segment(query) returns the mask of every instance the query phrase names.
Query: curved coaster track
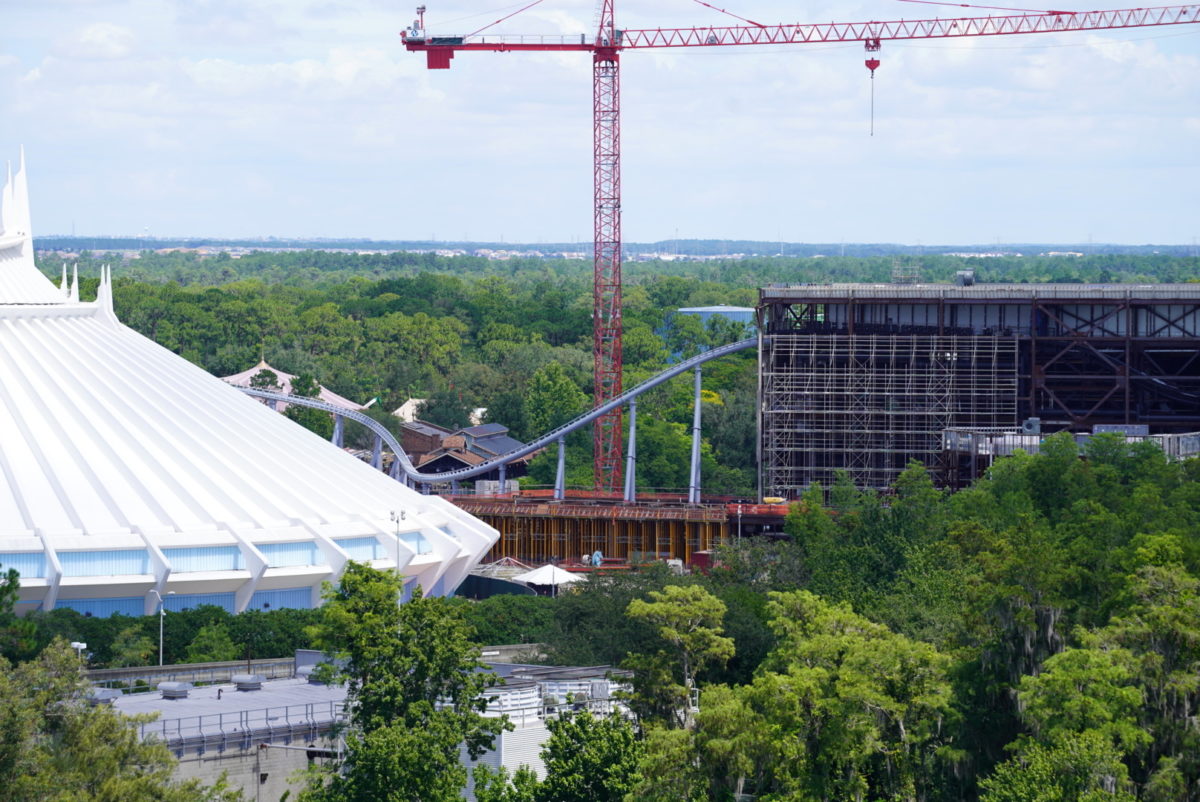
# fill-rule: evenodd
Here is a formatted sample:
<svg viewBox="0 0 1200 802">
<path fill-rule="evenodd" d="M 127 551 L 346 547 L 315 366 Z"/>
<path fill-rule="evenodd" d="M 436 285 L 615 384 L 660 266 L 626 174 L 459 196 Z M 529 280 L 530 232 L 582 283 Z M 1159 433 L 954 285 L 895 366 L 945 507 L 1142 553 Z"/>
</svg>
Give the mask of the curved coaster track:
<svg viewBox="0 0 1200 802">
<path fill-rule="evenodd" d="M 508 464 L 554 444 L 558 445 L 559 464 L 555 495 L 561 499 L 566 436 L 589 425 L 612 410 L 634 403 L 637 397 L 690 370 L 695 370 L 698 376 L 700 366 L 704 363 L 759 346 L 760 338 L 754 337 L 711 349 L 676 364 L 642 382 L 607 402 L 554 429 L 522 447 L 484 461 L 478 465 L 434 473 L 423 473 L 416 468 L 400 443 L 384 425 L 361 412 L 340 407 L 315 399 L 247 387 L 236 387 L 244 394 L 261 399 L 319 409 L 363 425 L 376 436 L 376 455 L 383 444 L 395 454 L 391 472 L 394 478 L 425 489 L 432 483 L 453 482 L 504 469 Z M 692 473 L 695 498 L 688 499 L 698 502 L 698 452 L 699 422 L 698 401 L 699 383 L 697 379 Z M 632 483 L 626 479 L 626 498 L 631 501 Z"/>
</svg>

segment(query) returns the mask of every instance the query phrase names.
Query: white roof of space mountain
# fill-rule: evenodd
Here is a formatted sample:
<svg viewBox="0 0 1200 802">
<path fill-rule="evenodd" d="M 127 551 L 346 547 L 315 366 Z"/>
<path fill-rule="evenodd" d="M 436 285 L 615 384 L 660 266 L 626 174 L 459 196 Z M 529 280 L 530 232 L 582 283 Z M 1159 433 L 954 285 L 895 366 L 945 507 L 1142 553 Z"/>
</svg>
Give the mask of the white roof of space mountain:
<svg viewBox="0 0 1200 802">
<path fill-rule="evenodd" d="M 438 497 L 420 495 L 120 323 L 112 308 L 111 273 L 104 271 L 96 302 L 79 302 L 77 287 L 57 289 L 34 266 L 23 162 L 4 188 L 3 229 L 0 233 L 0 571 L 15 566 L 21 573 L 21 610 L 69 605 L 82 611 L 152 613 L 157 607 L 153 589 L 168 599 L 167 609 L 214 602 L 238 612 L 249 607 L 308 606 L 318 602 L 321 581 L 336 579 L 349 559 L 365 559 L 380 567 L 395 567 L 429 593 L 449 594 L 498 538 L 498 532 Z"/>
</svg>

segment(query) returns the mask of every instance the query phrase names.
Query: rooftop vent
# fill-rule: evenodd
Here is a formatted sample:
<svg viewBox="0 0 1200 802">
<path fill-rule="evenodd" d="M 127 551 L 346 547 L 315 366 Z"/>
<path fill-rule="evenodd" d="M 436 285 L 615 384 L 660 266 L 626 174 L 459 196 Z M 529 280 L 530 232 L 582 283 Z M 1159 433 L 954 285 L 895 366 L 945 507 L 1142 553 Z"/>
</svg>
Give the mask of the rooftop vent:
<svg viewBox="0 0 1200 802">
<path fill-rule="evenodd" d="M 88 692 L 88 702 L 92 705 L 112 705 L 116 699 L 122 697 L 122 693 L 119 689 L 95 687 Z"/>
<path fill-rule="evenodd" d="M 190 690 L 194 687 L 192 683 L 180 681 L 159 682 L 158 687 L 163 699 L 170 699 L 172 700 L 188 698 Z"/>
<path fill-rule="evenodd" d="M 260 690 L 265 679 L 262 675 L 252 674 L 236 674 L 230 678 L 238 691 L 253 691 Z"/>
<path fill-rule="evenodd" d="M 297 677 L 304 679 L 310 684 L 319 685 L 325 684 L 320 679 L 320 675 L 318 671 L 319 666 L 324 664 L 319 664 L 315 665 L 306 665 L 297 667 L 295 672 Z"/>
</svg>

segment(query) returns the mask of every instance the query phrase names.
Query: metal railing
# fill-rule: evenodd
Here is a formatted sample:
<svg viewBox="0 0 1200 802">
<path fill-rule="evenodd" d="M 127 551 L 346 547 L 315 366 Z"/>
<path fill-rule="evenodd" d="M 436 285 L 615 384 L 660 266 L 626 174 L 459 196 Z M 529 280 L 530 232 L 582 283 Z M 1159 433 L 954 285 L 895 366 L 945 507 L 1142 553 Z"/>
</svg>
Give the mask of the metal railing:
<svg viewBox="0 0 1200 802">
<path fill-rule="evenodd" d="M 124 693 L 134 693 L 151 690 L 160 682 L 173 681 L 191 682 L 197 685 L 231 681 L 232 675 L 249 673 L 261 675 L 268 679 L 292 678 L 295 673 L 295 658 L 269 658 L 264 659 L 173 665 L 102 669 L 93 669 L 86 672 L 87 678 L 96 686 L 109 688 L 121 686 Z"/>
<path fill-rule="evenodd" d="M 194 751 L 223 750 L 231 748 L 246 749 L 260 743 L 299 740 L 309 741 L 332 731 L 334 727 L 345 719 L 345 703 L 340 700 L 317 703 L 271 707 L 161 720 L 141 724 L 139 729 L 142 739 L 159 739 L 174 751 Z"/>
</svg>

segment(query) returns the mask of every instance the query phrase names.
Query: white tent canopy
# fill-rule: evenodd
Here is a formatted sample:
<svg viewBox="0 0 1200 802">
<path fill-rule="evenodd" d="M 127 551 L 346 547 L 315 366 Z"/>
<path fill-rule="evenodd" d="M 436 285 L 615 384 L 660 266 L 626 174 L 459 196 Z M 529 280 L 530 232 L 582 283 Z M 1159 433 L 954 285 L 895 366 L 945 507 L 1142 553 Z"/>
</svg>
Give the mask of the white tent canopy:
<svg viewBox="0 0 1200 802">
<path fill-rule="evenodd" d="M 534 570 L 513 576 L 511 580 L 528 584 L 556 586 L 586 581 L 587 577 L 566 571 L 553 565 L 546 565 Z"/>
</svg>

